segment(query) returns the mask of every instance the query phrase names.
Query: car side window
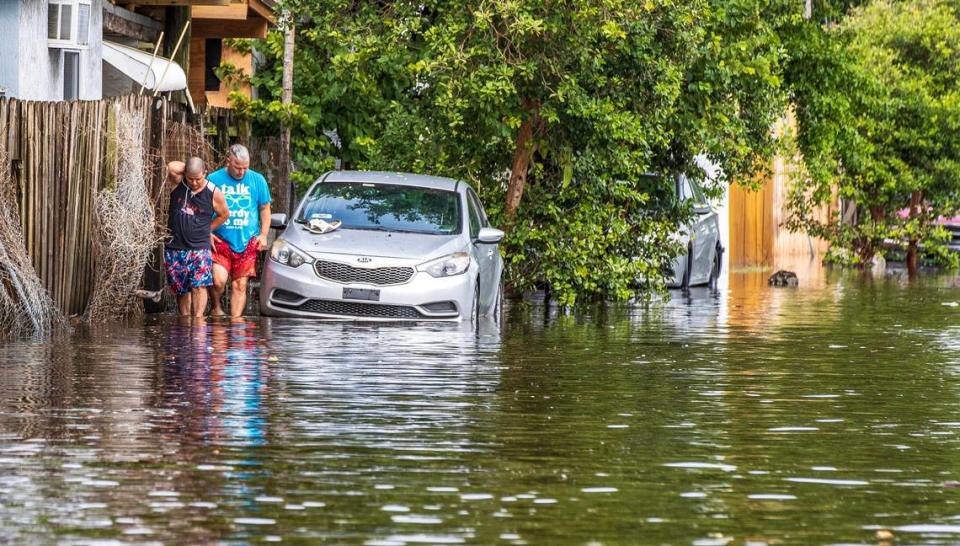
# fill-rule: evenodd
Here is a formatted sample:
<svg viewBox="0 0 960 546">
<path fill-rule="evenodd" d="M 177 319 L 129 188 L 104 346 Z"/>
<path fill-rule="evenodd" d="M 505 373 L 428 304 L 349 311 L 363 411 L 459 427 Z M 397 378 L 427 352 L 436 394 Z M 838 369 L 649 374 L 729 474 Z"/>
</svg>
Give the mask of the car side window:
<svg viewBox="0 0 960 546">
<path fill-rule="evenodd" d="M 691 187 L 693 191 L 694 198 L 694 202 L 699 205 L 706 205 L 708 202 L 704 194 L 702 189 L 696 181 L 691 181 Z"/>
<path fill-rule="evenodd" d="M 681 201 L 692 201 L 693 205 L 698 206 L 707 204 L 705 197 L 698 185 L 693 181 L 689 179 L 686 175 L 680 175 L 680 195 Z"/>
<path fill-rule="evenodd" d="M 487 215 L 486 215 L 479 198 L 473 190 L 469 188 L 468 192 L 469 198 L 472 202 L 477 211 L 480 222 L 481 227 L 489 227 L 489 221 Z"/>
<path fill-rule="evenodd" d="M 474 201 L 468 193 L 467 203 L 468 205 L 468 214 L 470 235 L 471 239 L 477 239 L 481 225 L 481 220 Z"/>
<path fill-rule="evenodd" d="M 685 202 L 691 200 L 694 196 L 692 188 L 689 179 L 684 175 L 680 175 L 680 182 L 679 186 L 680 194 L 680 201 Z"/>
</svg>

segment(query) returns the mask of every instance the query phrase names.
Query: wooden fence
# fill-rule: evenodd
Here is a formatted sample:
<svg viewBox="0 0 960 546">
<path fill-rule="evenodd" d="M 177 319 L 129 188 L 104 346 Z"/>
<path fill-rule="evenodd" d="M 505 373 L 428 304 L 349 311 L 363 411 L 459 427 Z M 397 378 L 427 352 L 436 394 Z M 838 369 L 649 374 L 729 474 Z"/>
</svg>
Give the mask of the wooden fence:
<svg viewBox="0 0 960 546">
<path fill-rule="evenodd" d="M 86 102 L 24 102 L 11 99 L 0 102 L 0 128 L 4 135 L 13 178 L 18 188 L 19 209 L 26 248 L 31 257 L 33 265 L 55 303 L 66 313 L 82 312 L 94 282 L 95 198 L 105 178 L 109 110 L 120 107 L 135 108 L 142 105 L 135 100 Z"/>
<path fill-rule="evenodd" d="M 19 209 L 26 247 L 35 268 L 49 294 L 65 314 L 79 314 L 85 310 L 96 279 L 94 244 L 97 236 L 95 206 L 98 192 L 116 178 L 116 116 L 121 110 L 143 118 L 145 125 L 144 148 L 149 166 L 145 174 L 148 190 L 157 210 L 159 222 L 164 222 L 167 188 L 163 187 L 163 165 L 169 159 L 181 159 L 202 147 L 212 151 L 234 141 L 249 142 L 250 136 L 237 130 L 239 122 L 229 110 L 209 108 L 193 115 L 181 105 L 162 99 L 132 95 L 99 101 L 39 102 L 0 99 L 0 145 L 6 152 L 18 191 Z M 163 284 L 159 272 L 159 251 L 146 277 L 149 288 L 158 289 Z M 220 158 L 212 153 L 206 157 L 215 162 Z"/>
<path fill-rule="evenodd" d="M 777 157 L 773 160 L 771 177 L 762 181 L 759 190 L 752 190 L 739 184 L 732 184 L 729 191 L 729 261 L 731 268 L 758 267 L 776 268 L 783 263 L 795 263 L 804 259 L 818 261 L 825 254 L 828 247 L 826 242 L 803 233 L 793 233 L 784 226 L 789 218 L 788 201 L 790 193 L 796 182 L 794 172 L 797 167 L 797 159 Z M 787 115 L 775 129 L 781 132 L 796 126 L 792 115 Z M 834 203 L 815 212 L 819 217 L 825 219 L 836 210 L 838 204 Z"/>
</svg>

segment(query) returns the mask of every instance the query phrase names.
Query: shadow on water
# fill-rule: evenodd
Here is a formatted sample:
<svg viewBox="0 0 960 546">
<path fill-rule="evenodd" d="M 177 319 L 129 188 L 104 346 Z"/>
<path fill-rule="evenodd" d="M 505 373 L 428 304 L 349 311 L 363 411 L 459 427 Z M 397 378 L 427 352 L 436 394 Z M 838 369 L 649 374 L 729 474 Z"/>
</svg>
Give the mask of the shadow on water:
<svg viewBox="0 0 960 546">
<path fill-rule="evenodd" d="M 827 272 L 799 290 L 771 290 L 762 273 L 725 276 L 719 288 L 674 293 L 669 301 L 561 313 L 538 304 L 511 309 L 502 325 L 366 324 L 267 319 L 189 323 L 166 317 L 147 318 L 143 323 L 94 329 L 49 344 L 17 343 L 0 346 L 0 543 L 257 543 L 268 541 L 344 544 L 585 544 L 869 543 L 879 526 L 928 544 L 957 542 L 956 449 L 960 440 L 960 320 L 960 292 L 951 278 L 939 277 L 916 283 Z"/>
</svg>

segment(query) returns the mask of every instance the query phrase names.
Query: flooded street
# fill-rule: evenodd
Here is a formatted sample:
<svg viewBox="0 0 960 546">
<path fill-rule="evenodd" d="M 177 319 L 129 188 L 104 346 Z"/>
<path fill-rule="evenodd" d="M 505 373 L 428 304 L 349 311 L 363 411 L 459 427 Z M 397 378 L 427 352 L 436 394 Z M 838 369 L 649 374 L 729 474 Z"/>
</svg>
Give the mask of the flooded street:
<svg viewBox="0 0 960 546">
<path fill-rule="evenodd" d="M 960 540 L 960 291 L 953 277 L 928 277 L 917 283 L 825 273 L 811 285 L 795 289 L 768 289 L 764 274 L 733 274 L 719 291 L 696 289 L 665 304 L 615 308 L 565 316 L 538 305 L 511 310 L 502 328 L 444 324 L 352 324 L 279 319 L 219 320 L 196 326 L 168 317 L 150 317 L 135 325 L 97 329 L 49 344 L 15 343 L 0 347 L 0 544 L 262 544 L 693 544 L 877 544 L 876 529 L 891 529 L 903 543 L 957 544 Z"/>
</svg>

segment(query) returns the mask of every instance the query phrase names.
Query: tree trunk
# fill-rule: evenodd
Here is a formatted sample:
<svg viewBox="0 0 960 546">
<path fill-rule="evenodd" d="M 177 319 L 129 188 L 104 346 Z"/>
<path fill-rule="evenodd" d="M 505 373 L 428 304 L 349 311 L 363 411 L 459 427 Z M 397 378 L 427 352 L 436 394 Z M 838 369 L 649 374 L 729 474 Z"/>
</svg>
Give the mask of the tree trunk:
<svg viewBox="0 0 960 546">
<path fill-rule="evenodd" d="M 875 241 L 869 237 L 863 237 L 860 242 L 859 246 L 856 250 L 860 259 L 859 269 L 866 269 L 871 267 L 876 251 Z M 879 205 L 874 205 L 869 208 L 870 216 L 870 220 L 875 225 L 883 221 L 885 211 L 883 207 Z"/>
<path fill-rule="evenodd" d="M 289 12 L 285 10 L 283 17 L 285 21 L 282 78 L 282 93 L 281 100 L 283 105 L 291 105 L 293 96 L 293 69 L 295 28 Z M 281 131 L 279 156 L 280 170 L 280 181 L 279 188 L 286 188 L 287 212 L 290 217 L 293 213 L 295 197 L 290 176 L 292 170 L 291 153 L 291 131 L 289 120 L 285 120 Z"/>
<path fill-rule="evenodd" d="M 908 242 L 906 262 L 909 278 L 913 279 L 917 276 L 918 270 L 918 239 L 912 239 Z M 911 193 L 910 216 L 912 220 L 921 214 L 920 208 L 922 205 L 922 198 L 923 196 L 921 191 L 915 191 Z"/>
<path fill-rule="evenodd" d="M 918 271 L 918 247 L 916 239 L 909 241 L 907 249 L 906 262 L 909 278 L 916 278 Z"/>
<path fill-rule="evenodd" d="M 517 133 L 515 148 L 507 191 L 505 213 L 508 221 L 512 221 L 520 204 L 525 186 L 529 166 L 536 147 L 534 136 L 535 129 L 539 129 L 541 122 L 539 118 L 539 105 L 530 105 L 529 109 L 530 115 L 524 119 Z"/>
</svg>

